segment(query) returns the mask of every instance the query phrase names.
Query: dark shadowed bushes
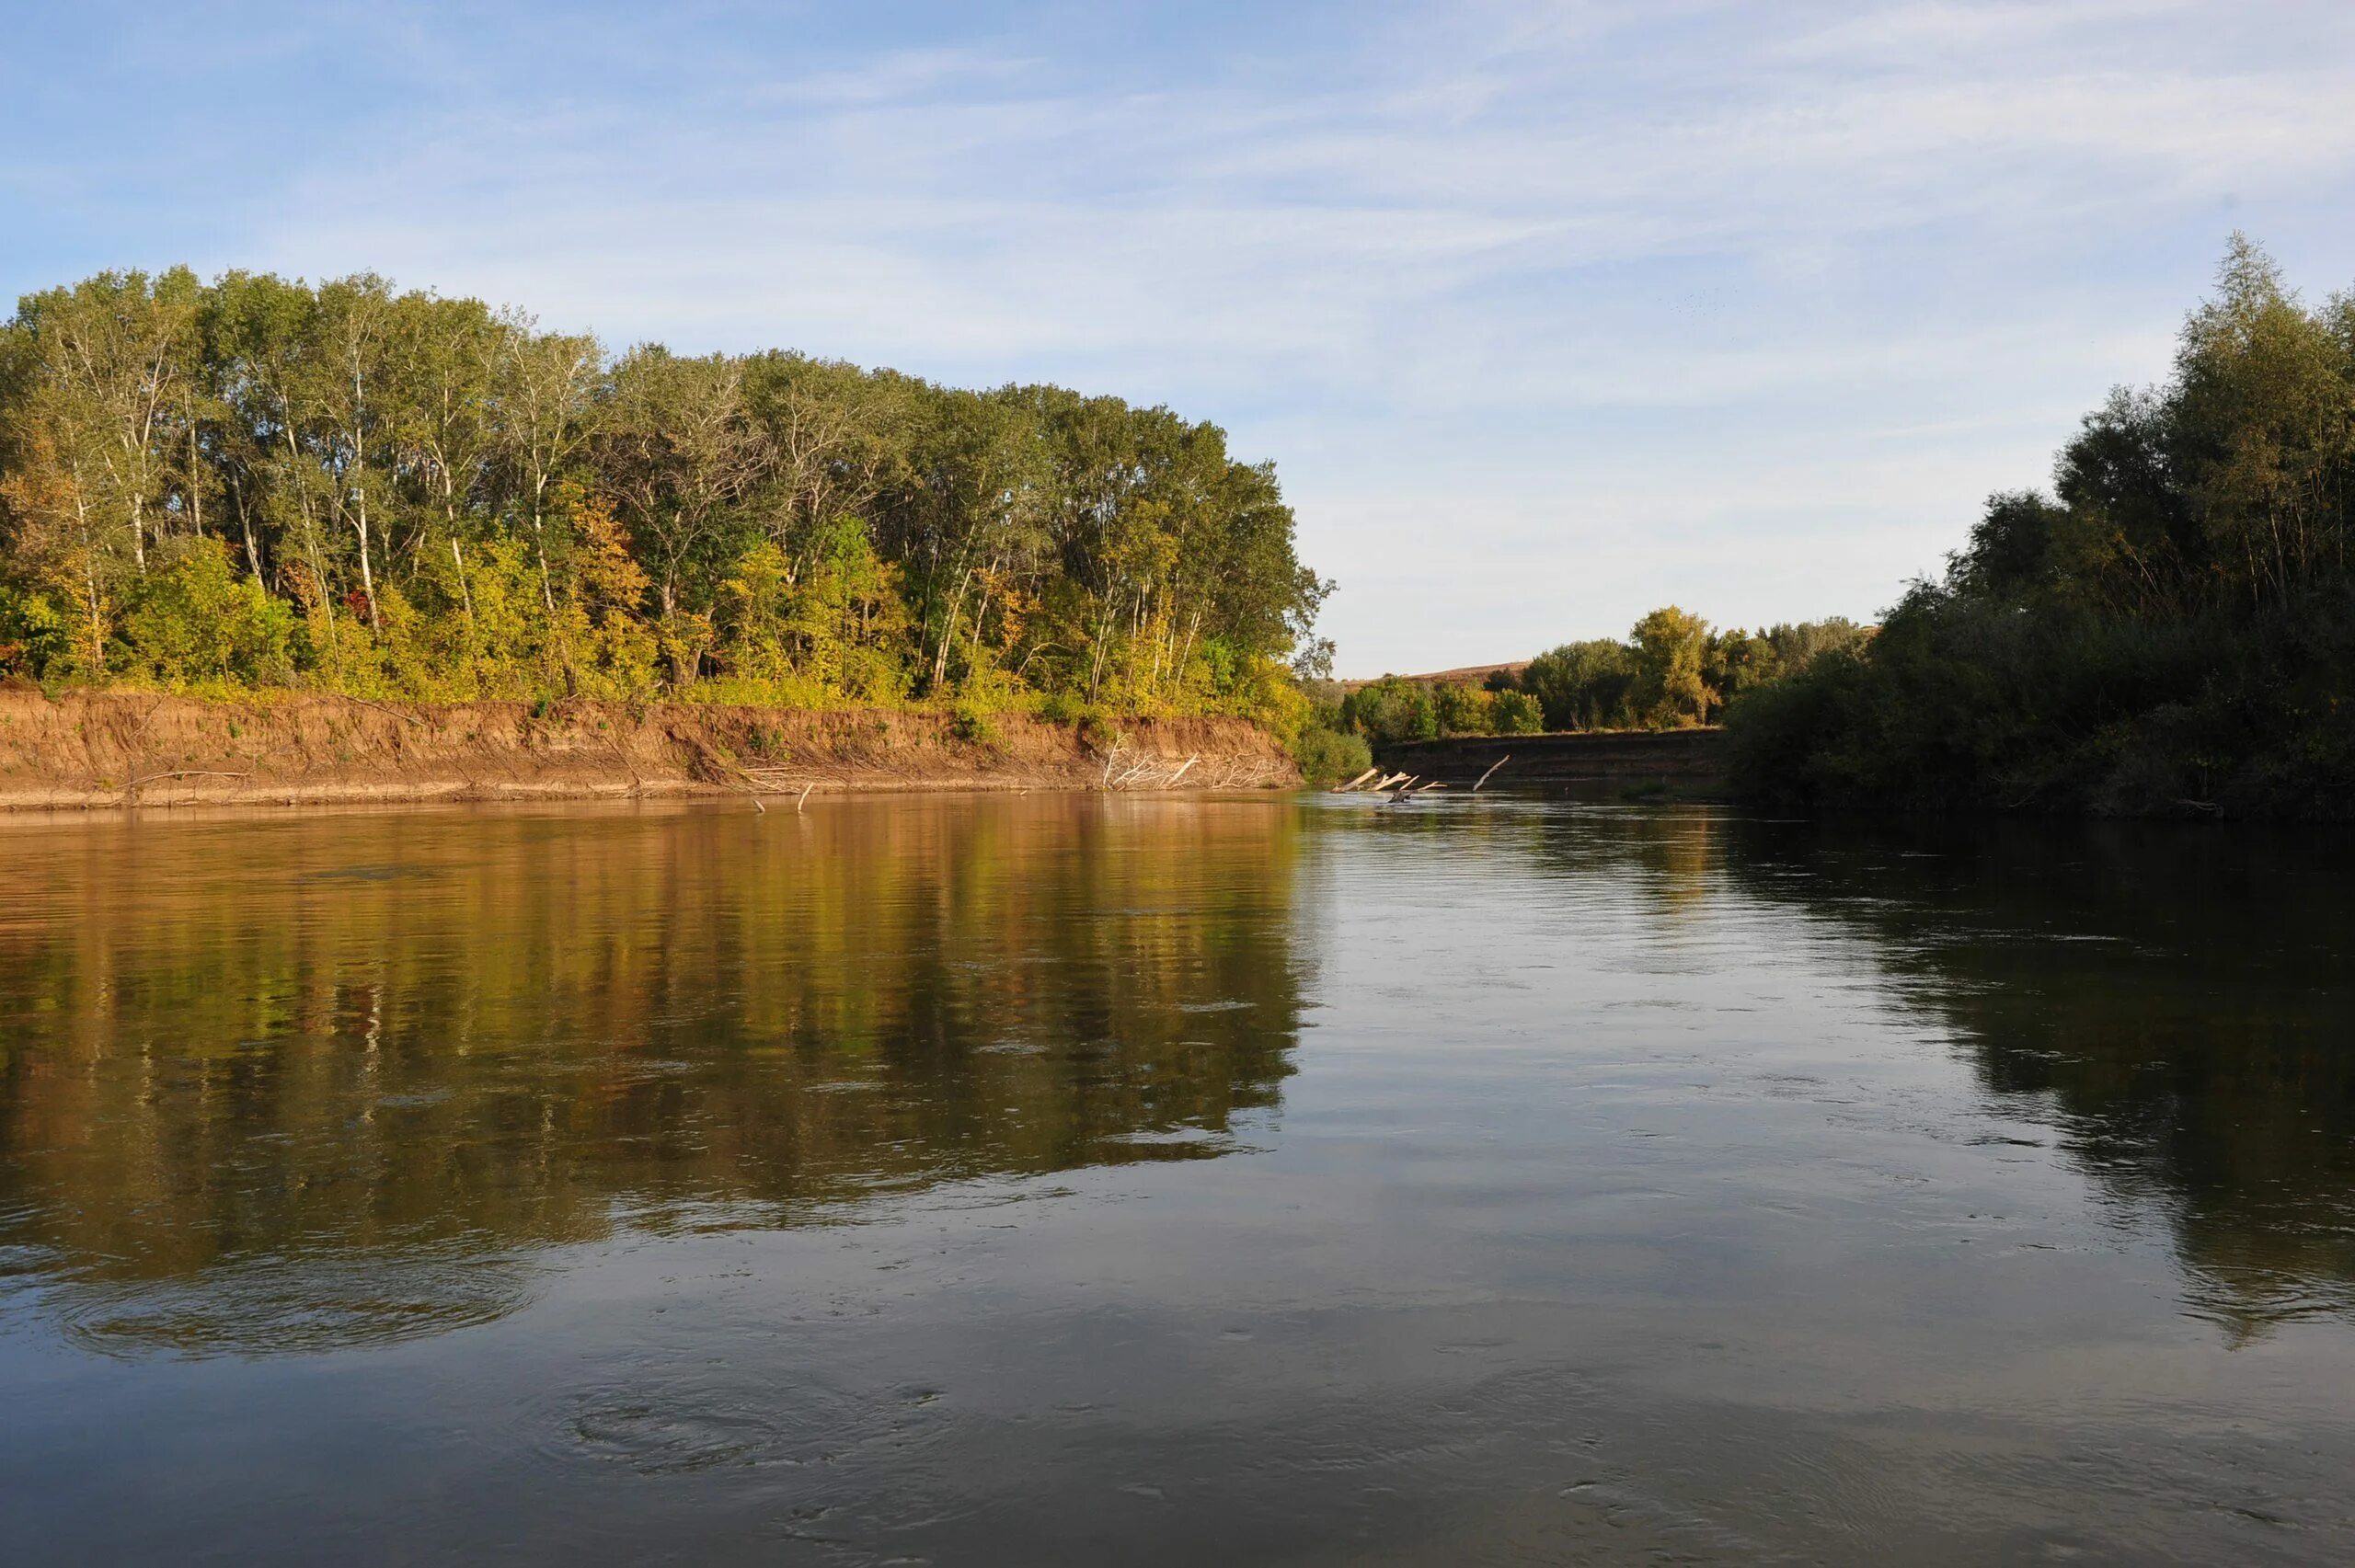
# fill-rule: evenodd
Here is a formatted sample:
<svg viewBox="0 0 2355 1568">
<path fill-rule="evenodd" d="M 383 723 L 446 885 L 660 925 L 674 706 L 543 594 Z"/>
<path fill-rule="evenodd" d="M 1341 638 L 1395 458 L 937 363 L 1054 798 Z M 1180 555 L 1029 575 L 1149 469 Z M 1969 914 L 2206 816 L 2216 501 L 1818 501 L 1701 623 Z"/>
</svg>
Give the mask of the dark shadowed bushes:
<svg viewBox="0 0 2355 1568">
<path fill-rule="evenodd" d="M 1867 647 L 1740 698 L 1728 718 L 1739 780 L 1755 795 L 1794 802 L 1930 808 L 1986 807 L 2142 814 L 2355 817 L 2355 578 L 2347 549 L 2355 526 L 2355 300 L 2304 307 L 2259 249 L 2236 238 L 2212 298 L 2188 317 L 2170 381 L 2148 392 L 2114 394 L 2058 457 L 2053 495 L 1998 494 L 1939 580 L 1917 584 Z"/>
</svg>

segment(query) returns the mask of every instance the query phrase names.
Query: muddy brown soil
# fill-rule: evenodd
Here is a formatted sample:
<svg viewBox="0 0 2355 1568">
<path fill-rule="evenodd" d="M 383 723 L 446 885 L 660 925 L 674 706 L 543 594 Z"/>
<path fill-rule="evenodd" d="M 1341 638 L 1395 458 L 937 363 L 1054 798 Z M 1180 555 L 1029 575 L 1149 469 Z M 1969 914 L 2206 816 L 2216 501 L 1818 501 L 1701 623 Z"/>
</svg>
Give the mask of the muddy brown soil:
<svg viewBox="0 0 2355 1568">
<path fill-rule="evenodd" d="M 911 711 L 828 713 L 687 704 L 632 705 L 567 701 L 541 713 L 523 703 L 414 704 L 291 694 L 231 704 L 148 692 L 67 692 L 52 697 L 32 689 L 0 689 L 0 809 L 737 795 L 761 797 L 863 789 L 1253 789 L 1297 784 L 1294 764 L 1267 733 L 1239 718 L 1134 719 L 1086 729 L 1016 715 L 994 715 L 978 734 L 945 714 Z"/>
</svg>

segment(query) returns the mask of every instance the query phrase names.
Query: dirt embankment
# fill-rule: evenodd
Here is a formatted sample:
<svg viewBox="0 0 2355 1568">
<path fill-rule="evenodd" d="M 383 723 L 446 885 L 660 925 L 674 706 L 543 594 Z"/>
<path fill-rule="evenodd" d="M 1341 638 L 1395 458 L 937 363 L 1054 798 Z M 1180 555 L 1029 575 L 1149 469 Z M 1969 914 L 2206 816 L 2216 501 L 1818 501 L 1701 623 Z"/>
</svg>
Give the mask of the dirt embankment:
<svg viewBox="0 0 2355 1568">
<path fill-rule="evenodd" d="M 1475 781 L 1498 763 L 1495 781 L 1502 785 L 1540 786 L 1593 784 L 1653 784 L 1694 787 L 1721 786 L 1726 773 L 1723 732 L 1711 727 L 1661 732 L 1596 732 L 1497 737 L 1465 737 L 1375 746 L 1374 757 L 1384 767 L 1453 784 Z"/>
<path fill-rule="evenodd" d="M 702 795 L 798 795 L 806 790 L 961 788 L 1242 789 L 1296 784 L 1294 764 L 1267 733 L 1238 718 L 1136 719 L 1089 731 L 1020 715 L 996 715 L 977 729 L 934 712 L 815 712 L 696 704 L 557 704 L 541 713 L 523 703 L 401 704 L 302 694 L 229 704 L 144 692 L 70 692 L 52 699 L 35 690 L 0 690 L 0 809 L 218 804 L 291 804 Z"/>
</svg>

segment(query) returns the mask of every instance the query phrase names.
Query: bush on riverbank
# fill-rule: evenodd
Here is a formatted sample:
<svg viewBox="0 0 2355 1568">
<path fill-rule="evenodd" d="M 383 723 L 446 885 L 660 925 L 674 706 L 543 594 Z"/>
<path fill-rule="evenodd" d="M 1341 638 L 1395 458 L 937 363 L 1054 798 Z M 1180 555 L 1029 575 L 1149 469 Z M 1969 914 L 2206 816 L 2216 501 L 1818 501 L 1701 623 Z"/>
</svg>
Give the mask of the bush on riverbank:
<svg viewBox="0 0 2355 1568">
<path fill-rule="evenodd" d="M 1304 729 L 1292 750 L 1305 783 L 1312 786 L 1327 786 L 1348 781 L 1373 765 L 1370 747 L 1362 736 L 1336 730 L 1320 725 Z"/>
</svg>

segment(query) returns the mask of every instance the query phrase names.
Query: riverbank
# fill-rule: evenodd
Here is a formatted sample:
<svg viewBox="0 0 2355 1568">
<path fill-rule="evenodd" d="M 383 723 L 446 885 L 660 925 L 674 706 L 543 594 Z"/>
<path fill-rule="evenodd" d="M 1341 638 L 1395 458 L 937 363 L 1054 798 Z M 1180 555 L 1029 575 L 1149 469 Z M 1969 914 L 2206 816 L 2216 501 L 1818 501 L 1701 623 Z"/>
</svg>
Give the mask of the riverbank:
<svg viewBox="0 0 2355 1568">
<path fill-rule="evenodd" d="M 0 810 L 240 804 L 285 805 L 738 795 L 757 797 L 872 789 L 1259 789 L 1297 784 L 1298 770 L 1272 736 L 1237 718 L 1133 719 L 1085 727 L 1006 713 L 974 721 L 928 710 L 815 712 L 695 704 L 629 704 L 569 701 L 539 708 L 521 703 L 415 704 L 294 693 L 224 703 L 155 692 L 0 690 Z"/>
<path fill-rule="evenodd" d="M 1474 736 L 1378 744 L 1373 749 L 1375 761 L 1385 769 L 1454 786 L 1476 783 L 1492 773 L 1496 785 L 1535 787 L 1605 784 L 1661 790 L 1673 794 L 1718 794 L 1726 790 L 1727 761 L 1722 731 L 1713 727 L 1681 730 L 1580 732 L 1505 736 Z"/>
</svg>

